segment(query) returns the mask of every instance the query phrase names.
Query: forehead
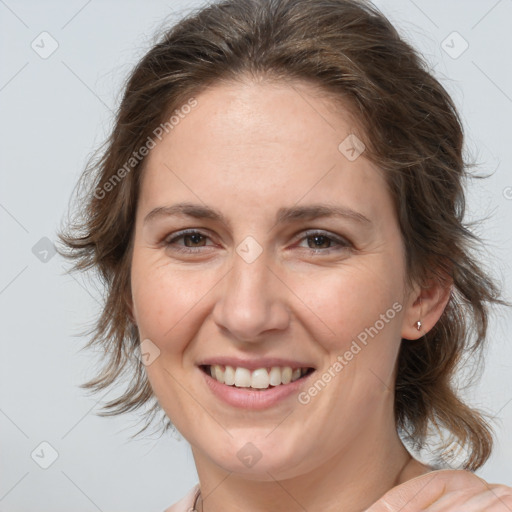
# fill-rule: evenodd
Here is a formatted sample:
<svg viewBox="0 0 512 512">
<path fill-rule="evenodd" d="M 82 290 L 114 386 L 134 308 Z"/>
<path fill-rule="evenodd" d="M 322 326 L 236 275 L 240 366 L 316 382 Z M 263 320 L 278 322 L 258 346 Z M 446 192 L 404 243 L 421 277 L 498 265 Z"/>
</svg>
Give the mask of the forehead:
<svg viewBox="0 0 512 512">
<path fill-rule="evenodd" d="M 196 97 L 197 105 L 187 113 L 151 151 L 146 159 L 140 200 L 146 204 L 164 204 L 186 195 L 191 199 L 228 206 L 235 201 L 260 208 L 277 203 L 295 203 L 301 200 L 339 202 L 354 207 L 365 198 L 369 215 L 378 194 L 382 196 L 385 185 L 381 172 L 364 157 L 364 152 L 354 160 L 347 157 L 345 140 L 360 132 L 348 111 L 335 104 L 311 85 L 303 83 L 249 82 L 232 82 L 210 87 Z"/>
</svg>

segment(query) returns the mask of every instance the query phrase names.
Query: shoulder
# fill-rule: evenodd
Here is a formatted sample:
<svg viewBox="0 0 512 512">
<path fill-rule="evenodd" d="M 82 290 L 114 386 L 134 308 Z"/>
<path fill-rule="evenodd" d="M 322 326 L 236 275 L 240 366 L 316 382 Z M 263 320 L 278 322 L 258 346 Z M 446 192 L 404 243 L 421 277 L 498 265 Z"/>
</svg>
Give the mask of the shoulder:
<svg viewBox="0 0 512 512">
<path fill-rule="evenodd" d="M 165 512 L 192 512 L 196 497 L 199 492 L 199 484 L 197 484 L 192 488 L 191 488 L 183 498 L 169 507 L 163 511 Z"/>
</svg>

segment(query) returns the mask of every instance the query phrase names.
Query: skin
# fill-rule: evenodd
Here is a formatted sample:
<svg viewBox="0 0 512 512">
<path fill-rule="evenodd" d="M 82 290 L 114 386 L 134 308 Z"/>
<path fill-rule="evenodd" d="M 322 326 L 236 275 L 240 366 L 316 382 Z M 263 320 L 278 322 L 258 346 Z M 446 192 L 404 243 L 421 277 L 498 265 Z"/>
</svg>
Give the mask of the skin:
<svg viewBox="0 0 512 512">
<path fill-rule="evenodd" d="M 406 289 L 404 249 L 395 213 L 382 173 L 362 155 L 351 162 L 337 147 L 350 133 L 359 133 L 347 110 L 335 107 L 311 85 L 246 81 L 215 85 L 196 97 L 198 105 L 155 146 L 146 159 L 136 216 L 131 279 L 132 289 L 131 314 L 138 327 L 141 340 L 149 339 L 161 352 L 146 369 L 155 396 L 175 426 L 191 445 L 206 511 L 326 510 L 363 511 L 399 485 L 432 475 L 429 468 L 412 458 L 397 436 L 393 416 L 393 388 L 396 358 L 402 338 L 415 339 L 432 328 L 445 308 L 451 290 L 434 285 L 428 289 Z M 320 376 L 348 349 L 356 336 L 380 318 L 397 302 L 402 308 L 306 406 L 293 396 L 266 410 L 240 410 L 222 402 L 211 393 L 197 364 L 202 358 L 222 355 L 291 357 L 310 362 Z M 354 210 L 370 219 L 368 223 L 345 218 L 320 218 L 275 224 L 277 209 L 316 203 L 336 205 Z M 229 223 L 185 216 L 146 217 L 153 209 L 186 201 L 220 210 Z M 253 236 L 263 252 L 250 264 L 235 251 L 247 236 Z M 236 453 L 249 441 L 262 456 L 252 467 L 243 466 Z M 184 237 L 165 244 L 183 229 L 197 229 L 203 237 Z M 322 231 L 325 237 L 317 244 L 307 230 Z M 349 246 L 337 245 L 336 238 L 347 239 Z M 178 251 L 195 246 L 194 254 Z M 421 332 L 414 326 L 419 318 L 422 322 Z"/>
</svg>

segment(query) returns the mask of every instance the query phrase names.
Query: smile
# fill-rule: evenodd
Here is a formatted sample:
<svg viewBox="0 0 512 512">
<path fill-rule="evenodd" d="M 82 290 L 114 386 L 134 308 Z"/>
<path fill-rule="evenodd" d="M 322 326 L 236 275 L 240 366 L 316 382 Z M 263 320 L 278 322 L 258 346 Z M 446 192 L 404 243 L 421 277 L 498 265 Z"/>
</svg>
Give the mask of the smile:
<svg viewBox="0 0 512 512">
<path fill-rule="evenodd" d="M 222 402 L 236 408 L 250 410 L 262 410 L 275 407 L 282 403 L 290 404 L 289 399 L 295 399 L 307 385 L 311 375 L 315 372 L 314 368 L 301 366 L 296 368 L 289 366 L 283 366 L 257 367 L 252 371 L 245 367 L 225 365 L 204 365 L 199 365 L 199 372 L 203 377 L 206 389 Z M 226 372 L 228 380 L 226 384 Z M 218 380 L 224 378 L 224 382 Z M 212 367 L 214 376 L 212 378 Z M 255 386 L 261 387 L 253 387 L 253 381 Z M 278 376 L 280 381 L 278 385 Z"/>
<path fill-rule="evenodd" d="M 242 367 L 235 367 L 228 365 L 202 365 L 201 368 L 204 372 L 220 383 L 228 386 L 240 388 L 249 388 L 257 390 L 264 390 L 288 384 L 310 374 L 314 369 L 309 367 L 295 368 L 288 366 L 281 367 L 277 366 L 266 368 L 259 368 L 251 371 L 250 369 Z"/>
</svg>

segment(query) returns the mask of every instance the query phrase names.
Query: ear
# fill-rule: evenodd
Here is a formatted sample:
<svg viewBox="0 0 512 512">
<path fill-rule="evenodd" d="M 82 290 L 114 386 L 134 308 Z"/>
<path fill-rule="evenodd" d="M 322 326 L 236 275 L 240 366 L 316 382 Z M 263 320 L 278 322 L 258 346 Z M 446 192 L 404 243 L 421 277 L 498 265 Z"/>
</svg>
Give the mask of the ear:
<svg viewBox="0 0 512 512">
<path fill-rule="evenodd" d="M 415 284 L 408 297 L 403 320 L 401 337 L 406 339 L 415 340 L 423 336 L 433 328 L 443 313 L 451 295 L 453 284 L 451 280 L 447 280 L 444 284 L 438 280 L 431 280 L 426 285 L 422 286 Z M 418 322 L 421 323 L 418 330 Z"/>
</svg>

